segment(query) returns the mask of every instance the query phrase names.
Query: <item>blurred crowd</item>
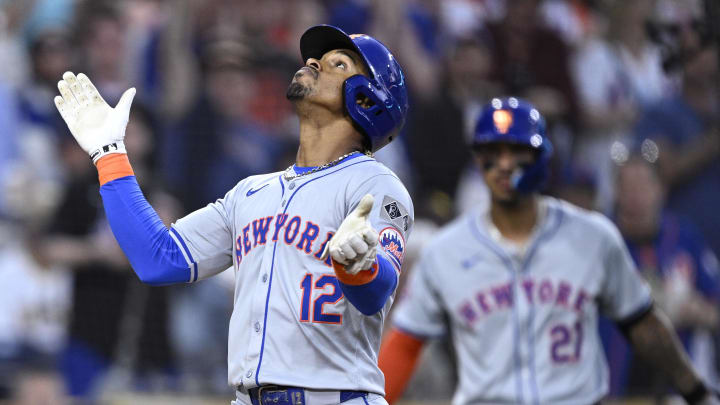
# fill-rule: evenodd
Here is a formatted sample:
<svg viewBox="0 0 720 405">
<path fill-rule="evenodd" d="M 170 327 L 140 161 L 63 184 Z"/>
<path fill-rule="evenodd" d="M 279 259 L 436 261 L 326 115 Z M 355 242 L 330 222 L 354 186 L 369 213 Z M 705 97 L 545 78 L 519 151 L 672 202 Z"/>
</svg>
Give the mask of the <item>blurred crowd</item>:
<svg viewBox="0 0 720 405">
<path fill-rule="evenodd" d="M 669 314 L 696 366 L 710 383 L 718 387 L 720 364 L 719 314 L 720 276 L 716 255 L 720 252 L 720 71 L 718 52 L 703 0 L 0 0 L 0 340 L 0 400 L 12 398 L 15 403 L 95 403 L 108 393 L 129 391 L 232 395 L 226 383 L 227 327 L 232 304 L 232 272 L 191 286 L 153 288 L 140 284 L 113 238 L 103 214 L 96 173 L 87 155 L 76 144 L 53 105 L 57 82 L 65 71 L 86 72 L 111 106 L 129 86 L 139 89 L 127 130 L 126 149 L 145 194 L 167 224 L 221 196 L 244 176 L 283 169 L 293 163 L 298 143 L 298 123 L 285 96 L 286 87 L 301 63 L 298 45 L 300 34 L 311 25 L 328 22 L 352 33 L 369 33 L 384 42 L 404 67 L 410 92 L 410 115 L 402 137 L 375 155 L 401 177 L 414 199 L 418 226 L 410 241 L 413 252 L 442 225 L 474 205 L 487 204 L 487 193 L 467 147 L 478 111 L 492 96 L 513 95 L 532 101 L 546 118 L 555 153 L 547 193 L 602 212 L 616 221 L 641 272 L 651 284 L 656 301 Z M 663 395 L 666 384 L 630 355 L 621 335 L 608 323 L 601 326 L 611 369 L 612 395 Z M 426 399 L 448 399 L 453 387 L 452 348 L 441 341 L 426 354 L 434 365 L 419 372 L 408 395 Z"/>
</svg>

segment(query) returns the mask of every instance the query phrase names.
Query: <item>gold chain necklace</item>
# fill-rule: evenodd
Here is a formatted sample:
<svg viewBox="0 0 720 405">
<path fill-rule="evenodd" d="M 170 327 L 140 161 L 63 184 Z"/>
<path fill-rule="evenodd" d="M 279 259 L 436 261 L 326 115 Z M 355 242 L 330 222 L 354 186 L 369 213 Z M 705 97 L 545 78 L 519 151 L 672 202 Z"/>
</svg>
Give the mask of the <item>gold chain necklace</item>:
<svg viewBox="0 0 720 405">
<path fill-rule="evenodd" d="M 290 166 L 284 171 L 283 176 L 286 181 L 292 180 L 301 177 L 309 175 L 327 168 L 335 165 L 339 163 L 346 158 L 356 153 L 361 153 L 358 151 L 353 151 L 339 157 L 336 159 L 320 166 L 315 167 L 309 171 L 299 174 L 295 173 L 293 169 L 294 164 Z"/>
</svg>

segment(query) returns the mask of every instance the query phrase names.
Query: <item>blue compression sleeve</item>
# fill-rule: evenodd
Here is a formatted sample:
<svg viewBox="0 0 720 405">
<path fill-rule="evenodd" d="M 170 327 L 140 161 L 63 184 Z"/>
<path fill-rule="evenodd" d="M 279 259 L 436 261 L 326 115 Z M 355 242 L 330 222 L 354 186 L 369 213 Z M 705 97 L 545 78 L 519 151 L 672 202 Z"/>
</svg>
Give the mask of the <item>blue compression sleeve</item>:
<svg viewBox="0 0 720 405">
<path fill-rule="evenodd" d="M 190 281 L 191 269 L 186 260 L 181 249 L 171 236 L 169 231 L 145 198 L 134 176 L 126 176 L 108 182 L 101 186 L 100 190 L 107 218 L 117 241 L 125 253 L 132 267 L 142 282 L 153 285 L 185 283 Z"/>
<path fill-rule="evenodd" d="M 377 259 L 378 274 L 373 280 L 368 283 L 360 285 L 351 285 L 340 282 L 340 286 L 345 296 L 359 311 L 365 315 L 372 315 L 381 310 L 396 287 L 397 285 L 397 277 L 396 272 L 393 266 L 382 254 L 378 254 Z"/>
</svg>

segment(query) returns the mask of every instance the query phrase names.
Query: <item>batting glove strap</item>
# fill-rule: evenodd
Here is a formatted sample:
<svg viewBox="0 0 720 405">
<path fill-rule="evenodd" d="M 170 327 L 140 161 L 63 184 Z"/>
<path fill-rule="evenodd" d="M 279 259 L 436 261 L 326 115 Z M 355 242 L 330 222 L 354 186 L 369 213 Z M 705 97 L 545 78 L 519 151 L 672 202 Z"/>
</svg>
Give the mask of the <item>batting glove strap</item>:
<svg viewBox="0 0 720 405">
<path fill-rule="evenodd" d="M 96 149 L 90 152 L 90 156 L 94 164 L 97 164 L 97 161 L 104 156 L 111 154 L 127 154 L 125 146 L 123 141 L 117 141 L 103 146 Z"/>
</svg>

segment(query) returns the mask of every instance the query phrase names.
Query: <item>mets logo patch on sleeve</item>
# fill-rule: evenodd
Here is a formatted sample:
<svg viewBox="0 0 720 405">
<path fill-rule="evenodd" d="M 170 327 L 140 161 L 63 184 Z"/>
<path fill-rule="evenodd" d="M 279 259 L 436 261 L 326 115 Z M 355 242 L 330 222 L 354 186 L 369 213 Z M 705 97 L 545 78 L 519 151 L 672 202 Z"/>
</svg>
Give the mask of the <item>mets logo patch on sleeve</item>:
<svg viewBox="0 0 720 405">
<path fill-rule="evenodd" d="M 404 255 L 404 248 L 405 242 L 403 237 L 394 227 L 387 227 L 382 230 L 379 237 L 380 243 L 383 249 L 396 267 L 398 271 L 400 271 Z"/>
</svg>

